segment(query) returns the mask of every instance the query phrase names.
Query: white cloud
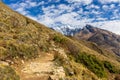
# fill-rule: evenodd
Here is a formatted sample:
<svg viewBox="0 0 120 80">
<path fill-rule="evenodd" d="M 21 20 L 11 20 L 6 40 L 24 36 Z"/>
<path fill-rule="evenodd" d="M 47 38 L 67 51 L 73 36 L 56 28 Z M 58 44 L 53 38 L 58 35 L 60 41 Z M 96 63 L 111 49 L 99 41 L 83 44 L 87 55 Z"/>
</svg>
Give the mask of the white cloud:
<svg viewBox="0 0 120 80">
<path fill-rule="evenodd" d="M 62 10 L 69 12 L 70 12 L 75 8 L 73 7 L 68 5 L 62 4 L 61 4 L 57 6 L 60 12 Z"/>
<path fill-rule="evenodd" d="M 115 11 L 114 10 L 115 6 L 116 8 L 115 4 L 108 5 L 104 4 L 102 7 L 102 9 L 106 11 L 111 10 Z"/>
<path fill-rule="evenodd" d="M 44 5 L 45 3 L 46 2 L 42 1 L 37 4 L 39 5 Z"/>
<path fill-rule="evenodd" d="M 97 5 L 92 4 L 88 6 L 87 5 L 86 9 L 91 9 L 92 8 L 97 9 L 101 8 Z"/>
<path fill-rule="evenodd" d="M 39 22 L 40 22 L 50 27 L 53 27 L 50 25 L 54 25 L 54 24 L 59 22 L 63 24 L 75 25 L 79 25 L 83 26 L 87 23 L 85 22 L 91 21 L 91 19 L 85 19 L 87 18 L 81 19 L 80 18 L 82 17 L 78 14 L 83 12 L 83 10 L 84 9 L 80 8 L 79 12 L 73 12 L 74 8 L 73 6 L 62 4 L 59 5 L 55 6 L 56 5 L 52 5 L 47 7 L 42 7 L 42 9 L 44 13 L 44 15 L 39 15 L 39 17 L 37 17 Z M 79 18 L 80 20 L 78 20 Z"/>
<path fill-rule="evenodd" d="M 120 16 L 119 10 L 117 9 L 115 9 L 113 13 L 112 19 L 118 19 Z"/>
<path fill-rule="evenodd" d="M 109 6 L 108 5 L 104 5 L 103 4 L 102 9 L 107 11 L 109 8 Z"/>
<path fill-rule="evenodd" d="M 88 4 L 92 3 L 93 0 L 65 0 L 68 1 L 70 3 L 76 3 L 74 2 L 84 4 L 88 5 Z"/>
<path fill-rule="evenodd" d="M 108 19 L 106 18 L 98 17 L 97 20 L 100 21 L 104 21 Z"/>
<path fill-rule="evenodd" d="M 102 28 L 103 29 L 108 30 L 117 34 L 120 34 L 120 20 L 115 20 L 111 21 L 104 21 L 100 22 L 90 23 L 92 25 L 96 27 Z"/>
<path fill-rule="evenodd" d="M 29 15 L 25 15 L 28 17 L 36 21 L 37 21 L 37 18 L 28 14 Z"/>
<path fill-rule="evenodd" d="M 21 8 L 16 9 L 16 11 L 20 12 L 24 15 L 27 15 L 28 13 L 28 11 L 24 10 L 25 9 L 21 7 Z"/>
<path fill-rule="evenodd" d="M 98 15 L 102 14 L 102 12 L 96 11 L 94 8 L 91 12 L 92 14 L 97 15 Z M 98 16 L 96 16 L 96 17 L 97 17 Z"/>
<path fill-rule="evenodd" d="M 33 7 L 37 6 L 37 3 L 35 2 L 29 2 L 29 6 L 32 7 Z"/>
<path fill-rule="evenodd" d="M 115 8 L 115 4 L 111 4 L 110 7 L 111 9 Z"/>
<path fill-rule="evenodd" d="M 50 17 L 46 16 L 45 15 L 43 19 L 42 20 L 40 16 L 39 21 L 39 22 L 44 24 L 48 26 L 52 24 L 54 24 L 55 21 Z"/>
<path fill-rule="evenodd" d="M 48 0 L 48 2 L 60 2 L 60 0 Z"/>
<path fill-rule="evenodd" d="M 86 25 L 87 24 L 91 24 L 97 27 L 101 28 L 106 29 L 115 33 L 120 34 L 120 20 L 109 21 L 105 21 L 108 19 L 106 18 L 102 18 L 102 13 L 107 12 L 109 10 L 113 10 L 113 12 L 114 16 L 110 18 L 112 19 L 119 18 L 120 14 L 119 11 L 120 10 L 115 8 L 115 4 L 106 5 L 106 3 L 116 2 L 120 2 L 120 0 L 98 0 L 103 4 L 102 9 L 103 9 L 101 12 L 101 7 L 98 5 L 91 4 L 93 0 L 65 0 L 67 1 L 71 4 L 70 5 L 62 4 L 57 5 L 53 4 L 49 6 L 44 6 L 45 3 L 46 5 L 49 1 L 51 1 L 49 2 L 54 1 L 54 0 L 49 0 L 47 3 L 45 1 L 41 1 L 37 3 L 38 2 L 33 2 L 33 0 L 24 0 L 24 1 L 20 3 L 12 4 L 10 6 L 17 11 L 30 18 L 46 25 L 47 26 L 52 27 L 52 25 L 54 25 L 58 22 L 63 23 L 61 24 L 65 24 L 72 25 L 82 27 Z M 39 14 L 35 16 L 31 16 L 27 10 L 26 9 L 34 7 L 36 7 L 37 6 L 42 6 L 42 10 L 44 14 Z M 85 8 L 91 11 L 84 11 L 83 7 L 81 7 L 81 4 L 86 5 L 88 6 Z M 91 19 L 89 18 L 89 14 L 94 14 L 95 16 L 95 18 Z M 97 20 L 102 22 L 96 22 L 92 23 L 93 20 Z M 55 0 L 56 1 L 54 2 L 58 2 L 61 0 Z M 76 11 L 73 10 L 75 9 L 78 8 L 78 10 Z M 85 15 L 85 17 L 81 16 L 84 15 Z M 38 8 L 39 10 L 39 7 Z"/>
<path fill-rule="evenodd" d="M 99 2 L 102 2 L 100 3 L 105 4 L 115 2 L 120 2 L 120 0 L 99 0 Z"/>
<path fill-rule="evenodd" d="M 60 2 L 60 0 L 55 0 L 55 2 Z"/>
<path fill-rule="evenodd" d="M 50 27 L 52 27 L 53 23 L 55 26 L 55 23 L 60 22 L 63 24 L 65 24 L 77 26 L 79 25 L 79 27 L 82 27 L 86 25 L 86 24 L 90 24 L 96 27 L 97 27 L 111 31 L 115 33 L 120 34 L 120 28 L 119 24 L 120 26 L 120 22 L 119 20 L 111 21 L 107 21 L 106 22 L 107 18 L 101 18 L 100 16 L 96 19 L 102 21 L 100 22 L 96 22 L 92 23 L 92 21 L 95 19 L 86 18 L 82 18 L 79 14 L 78 12 L 74 12 L 72 11 L 73 9 L 72 7 L 70 11 L 71 11 L 71 12 L 60 15 L 58 15 L 58 14 L 63 12 L 69 8 L 71 7 L 66 5 L 61 4 L 61 6 L 60 4 L 58 8 L 57 6 L 57 10 L 54 5 L 50 6 L 46 8 L 43 8 L 43 10 L 45 14 L 46 15 L 41 16 L 40 14 L 38 18 L 39 18 L 39 22 L 40 22 Z M 93 9 L 91 13 L 97 14 L 101 14 L 103 12 L 99 13 L 101 12 L 97 12 L 95 11 Z M 106 11 L 109 7 L 107 5 L 104 5 L 103 7 Z M 87 12 L 82 13 L 85 14 L 86 14 L 86 15 L 90 13 L 86 11 Z M 81 19 L 79 20 L 78 21 L 78 15 Z M 80 13 L 81 13 L 84 11 L 80 9 L 81 10 Z M 52 10 L 55 12 L 51 13 L 51 11 Z M 61 8 L 64 7 L 66 8 Z M 57 17 L 52 17 L 55 16 Z M 76 16 L 77 18 L 75 18 Z M 117 10 L 116 11 L 117 13 Z"/>
<path fill-rule="evenodd" d="M 55 17 L 55 21 L 60 22 L 63 24 L 71 24 L 75 25 L 78 24 L 79 21 L 74 18 L 74 17 L 78 15 L 77 13 L 73 12 L 65 14 L 64 14 L 56 18 Z"/>
<path fill-rule="evenodd" d="M 30 0 L 26 0 L 22 2 L 19 2 L 15 4 L 14 3 L 9 5 L 11 7 L 16 10 L 16 9 L 20 8 L 24 8 L 25 9 L 34 7 L 38 6 L 45 3 L 44 2 L 44 1 L 38 3 L 34 1 Z"/>
<path fill-rule="evenodd" d="M 82 8 L 78 8 L 80 9 L 76 12 L 79 14 L 83 14 L 83 9 Z"/>
</svg>

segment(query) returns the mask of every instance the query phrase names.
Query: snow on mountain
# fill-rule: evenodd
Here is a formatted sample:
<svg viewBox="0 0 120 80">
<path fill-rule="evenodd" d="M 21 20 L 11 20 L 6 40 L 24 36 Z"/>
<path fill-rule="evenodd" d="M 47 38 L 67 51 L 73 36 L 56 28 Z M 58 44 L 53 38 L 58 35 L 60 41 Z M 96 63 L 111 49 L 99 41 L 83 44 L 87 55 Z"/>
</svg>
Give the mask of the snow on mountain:
<svg viewBox="0 0 120 80">
<path fill-rule="evenodd" d="M 54 26 L 54 24 L 52 28 L 51 26 L 51 28 L 65 35 L 72 36 L 76 33 L 80 31 L 81 30 L 80 26 L 75 26 L 66 24 L 64 25 L 60 25 Z"/>
</svg>

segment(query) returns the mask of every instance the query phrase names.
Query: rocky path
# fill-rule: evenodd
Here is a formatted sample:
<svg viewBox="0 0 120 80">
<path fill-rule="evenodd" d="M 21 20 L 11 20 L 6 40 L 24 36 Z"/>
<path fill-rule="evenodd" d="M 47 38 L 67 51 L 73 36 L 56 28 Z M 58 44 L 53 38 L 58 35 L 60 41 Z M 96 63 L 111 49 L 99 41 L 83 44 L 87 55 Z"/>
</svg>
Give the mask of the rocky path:
<svg viewBox="0 0 120 80">
<path fill-rule="evenodd" d="M 64 70 L 62 66 L 58 66 L 54 64 L 56 63 L 53 61 L 54 57 L 53 54 L 49 54 L 49 53 L 35 60 L 25 63 L 24 62 L 24 66 L 21 68 L 20 77 L 21 75 L 21 80 L 47 80 L 51 78 L 51 80 L 59 80 L 59 78 L 63 78 L 65 75 L 65 74 Z"/>
</svg>

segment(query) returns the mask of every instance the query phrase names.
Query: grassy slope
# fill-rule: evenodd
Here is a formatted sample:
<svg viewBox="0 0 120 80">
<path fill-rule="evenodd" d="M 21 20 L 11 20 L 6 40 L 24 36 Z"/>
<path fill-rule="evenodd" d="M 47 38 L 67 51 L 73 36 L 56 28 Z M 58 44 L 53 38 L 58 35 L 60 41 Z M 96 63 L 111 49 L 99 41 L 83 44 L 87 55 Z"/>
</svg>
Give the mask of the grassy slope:
<svg viewBox="0 0 120 80">
<path fill-rule="evenodd" d="M 88 80 L 94 79 L 98 80 L 98 78 L 94 73 L 94 72 L 91 67 L 89 68 L 83 63 L 85 62 L 76 61 L 76 59 L 80 60 L 81 59 L 80 54 L 84 54 L 85 53 L 90 55 L 94 55 L 98 58 L 95 58 L 95 61 L 97 61 L 101 63 L 102 61 L 106 61 L 110 62 L 119 68 L 120 64 L 120 63 L 113 59 L 106 57 L 105 56 L 100 54 L 96 51 L 91 49 L 80 43 L 76 41 L 66 37 L 48 28 L 43 25 L 36 22 L 21 15 L 16 12 L 13 11 L 7 7 L 2 3 L 0 3 L 0 60 L 4 61 L 8 61 L 8 59 L 10 64 L 13 60 L 14 63 L 18 61 L 18 63 L 20 59 L 23 59 L 25 61 L 38 57 L 39 54 L 40 56 L 42 52 L 46 53 L 52 51 L 53 51 L 58 55 L 56 56 L 55 57 L 55 61 L 59 63 L 63 62 L 61 63 L 63 64 L 59 64 L 63 66 L 66 72 L 67 78 L 75 78 L 83 80 L 87 79 Z M 51 48 L 57 48 L 55 47 L 64 49 L 66 54 L 67 54 L 68 59 L 66 58 L 65 58 L 59 54 L 58 54 Z M 92 58 L 87 55 L 85 55 L 88 59 L 92 59 L 94 63 L 94 59 Z M 110 74 L 107 76 L 112 75 L 106 71 L 105 70 L 105 74 Z M 88 65 L 91 65 L 91 63 L 88 63 Z M 52 45 L 54 44 L 55 46 Z"/>
</svg>

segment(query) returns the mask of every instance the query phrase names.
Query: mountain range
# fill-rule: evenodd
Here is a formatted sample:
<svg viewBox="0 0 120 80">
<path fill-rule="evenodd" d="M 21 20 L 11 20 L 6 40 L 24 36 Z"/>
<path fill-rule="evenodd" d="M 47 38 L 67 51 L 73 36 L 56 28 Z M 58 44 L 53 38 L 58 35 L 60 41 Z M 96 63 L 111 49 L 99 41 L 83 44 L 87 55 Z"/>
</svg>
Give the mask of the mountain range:
<svg viewBox="0 0 120 80">
<path fill-rule="evenodd" d="M 82 29 L 78 27 L 80 26 L 75 26 L 64 24 L 56 24 L 54 25 L 52 26 L 54 27 L 50 28 L 61 33 L 64 35 L 68 36 L 72 36 L 76 33 L 77 33 Z"/>
<path fill-rule="evenodd" d="M 73 28 L 74 27 L 69 25 L 65 26 L 65 25 L 61 27 L 57 28 L 59 27 L 56 28 L 55 26 L 53 29 L 67 36 L 73 36 L 75 39 L 80 40 L 84 40 L 96 43 L 98 45 L 104 48 L 108 51 L 112 53 L 112 54 L 118 56 L 119 58 L 120 54 L 120 35 L 118 35 L 109 31 L 95 27 L 91 26 L 93 25 L 88 25 L 88 23 L 85 27 L 81 28 L 77 27 Z"/>
<path fill-rule="evenodd" d="M 82 30 L 81 28 L 81 31 L 75 34 L 74 37 L 75 38 L 79 40 L 82 40 L 80 39 L 89 41 L 93 42 L 107 50 L 117 55 L 118 56 L 120 56 L 120 35 L 114 34 L 116 33 L 109 32 L 109 31 L 97 28 L 90 25 L 86 25 Z"/>
<path fill-rule="evenodd" d="M 0 80 L 120 80 L 120 61 L 119 44 L 120 40 L 119 35 L 117 35 L 108 31 L 93 27 L 91 25 L 87 25 L 82 29 L 77 29 L 69 30 L 66 26 L 65 31 L 65 36 L 60 33 L 54 30 L 49 28 L 44 25 L 39 23 L 24 16 L 14 11 L 5 5 L 4 3 L 0 2 Z"/>
</svg>

